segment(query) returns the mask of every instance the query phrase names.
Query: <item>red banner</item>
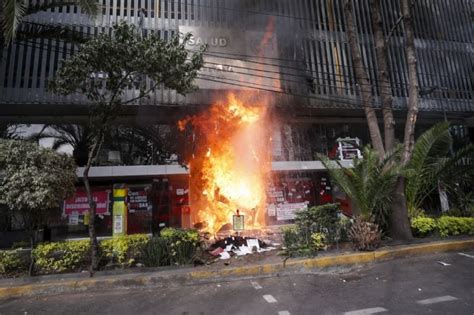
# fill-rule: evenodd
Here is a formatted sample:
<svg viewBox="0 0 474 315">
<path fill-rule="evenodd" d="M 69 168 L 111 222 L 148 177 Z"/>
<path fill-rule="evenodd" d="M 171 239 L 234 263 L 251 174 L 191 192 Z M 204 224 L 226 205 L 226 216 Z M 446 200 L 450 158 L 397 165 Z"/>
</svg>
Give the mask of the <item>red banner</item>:
<svg viewBox="0 0 474 315">
<path fill-rule="evenodd" d="M 76 191 L 75 195 L 71 198 L 69 198 L 64 201 L 64 214 L 69 215 L 74 212 L 78 214 L 82 214 L 89 210 L 89 206 L 87 197 L 86 192 L 82 191 Z M 92 194 L 93 198 L 97 205 L 96 210 L 96 214 L 109 214 L 109 191 L 93 191 Z"/>
</svg>

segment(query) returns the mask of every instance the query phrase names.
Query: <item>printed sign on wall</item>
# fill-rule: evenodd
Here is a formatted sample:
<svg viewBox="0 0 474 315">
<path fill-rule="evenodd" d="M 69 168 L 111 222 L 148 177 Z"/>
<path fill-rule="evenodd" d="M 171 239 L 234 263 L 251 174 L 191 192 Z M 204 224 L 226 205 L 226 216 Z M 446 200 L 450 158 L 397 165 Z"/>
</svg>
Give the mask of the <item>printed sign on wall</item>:
<svg viewBox="0 0 474 315">
<path fill-rule="evenodd" d="M 69 198 L 64 201 L 64 215 L 70 215 L 74 213 L 81 215 L 89 211 L 89 205 L 87 195 L 85 191 L 76 191 L 73 197 Z M 92 194 L 93 198 L 96 203 L 96 214 L 109 214 L 109 191 L 93 191 Z"/>
</svg>

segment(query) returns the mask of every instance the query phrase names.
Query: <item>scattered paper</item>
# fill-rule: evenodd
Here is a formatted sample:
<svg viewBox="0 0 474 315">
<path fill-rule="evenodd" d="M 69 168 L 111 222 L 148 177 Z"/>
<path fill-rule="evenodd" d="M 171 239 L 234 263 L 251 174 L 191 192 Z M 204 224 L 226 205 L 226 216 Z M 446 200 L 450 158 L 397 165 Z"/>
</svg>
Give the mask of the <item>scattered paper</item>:
<svg viewBox="0 0 474 315">
<path fill-rule="evenodd" d="M 257 239 L 248 239 L 246 240 L 247 244 L 247 245 L 252 251 L 253 247 L 255 247 L 257 248 L 257 252 L 260 248 L 259 243 Z"/>
<path fill-rule="evenodd" d="M 220 259 L 223 260 L 230 259 L 231 257 L 229 253 L 224 251 L 225 252 L 221 252 L 220 255 Z"/>
<path fill-rule="evenodd" d="M 224 250 L 225 252 L 229 252 L 232 251 L 233 246 L 231 243 L 229 246 L 228 244 Z"/>
<path fill-rule="evenodd" d="M 242 256 L 244 255 L 251 254 L 252 252 L 250 248 L 244 245 L 241 246 L 240 245 L 238 250 L 234 250 L 233 252 L 238 256 Z"/>
<path fill-rule="evenodd" d="M 274 250 L 277 248 L 273 247 L 265 247 L 267 248 L 263 248 L 256 250 L 260 253 L 263 252 L 272 251 L 270 250 Z"/>
</svg>

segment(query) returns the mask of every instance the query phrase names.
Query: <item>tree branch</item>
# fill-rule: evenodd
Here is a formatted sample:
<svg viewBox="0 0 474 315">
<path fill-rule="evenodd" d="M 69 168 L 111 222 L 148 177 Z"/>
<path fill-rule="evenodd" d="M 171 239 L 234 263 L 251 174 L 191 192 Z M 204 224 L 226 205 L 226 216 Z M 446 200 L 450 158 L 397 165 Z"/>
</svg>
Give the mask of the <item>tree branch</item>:
<svg viewBox="0 0 474 315">
<path fill-rule="evenodd" d="M 159 84 L 160 83 L 155 83 L 151 88 L 144 92 L 140 92 L 139 96 L 138 96 L 127 101 L 123 102 L 123 105 L 129 104 L 144 97 L 149 93 L 155 89 L 156 89 Z"/>
</svg>

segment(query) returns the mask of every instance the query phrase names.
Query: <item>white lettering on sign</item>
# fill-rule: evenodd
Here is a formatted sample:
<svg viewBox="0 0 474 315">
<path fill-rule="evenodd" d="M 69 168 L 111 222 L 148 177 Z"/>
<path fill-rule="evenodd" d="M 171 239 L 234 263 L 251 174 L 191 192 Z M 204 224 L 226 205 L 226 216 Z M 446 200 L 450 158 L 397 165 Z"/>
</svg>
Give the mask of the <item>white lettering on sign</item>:
<svg viewBox="0 0 474 315">
<path fill-rule="evenodd" d="M 205 38 L 199 37 L 192 35 L 187 44 L 190 46 L 195 46 L 208 45 L 214 47 L 226 47 L 228 44 L 228 39 L 225 37 L 213 37 Z"/>
</svg>

